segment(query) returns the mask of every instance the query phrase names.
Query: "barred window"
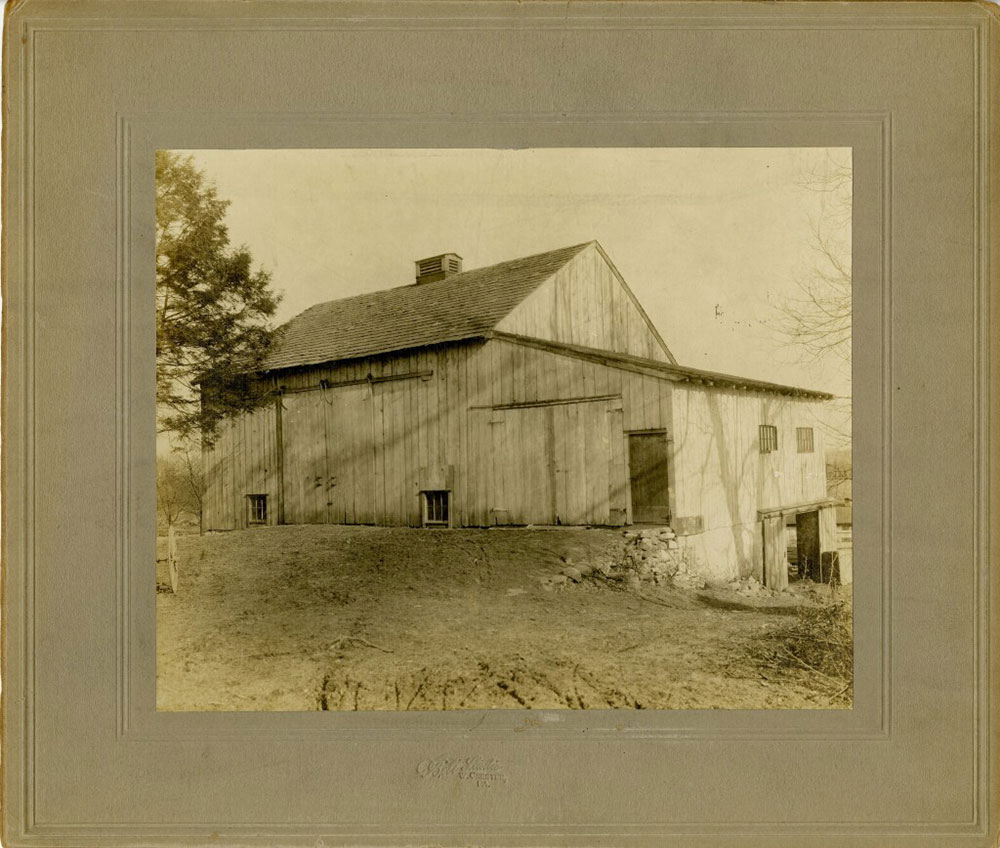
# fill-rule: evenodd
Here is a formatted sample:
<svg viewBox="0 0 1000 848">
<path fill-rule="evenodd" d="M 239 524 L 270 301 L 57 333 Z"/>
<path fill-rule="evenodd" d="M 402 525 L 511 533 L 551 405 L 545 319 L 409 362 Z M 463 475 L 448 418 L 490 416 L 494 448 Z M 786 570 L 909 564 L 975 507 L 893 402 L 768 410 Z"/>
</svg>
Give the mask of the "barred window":
<svg viewBox="0 0 1000 848">
<path fill-rule="evenodd" d="M 800 427 L 796 428 L 797 444 L 797 449 L 798 453 L 810 453 L 814 452 L 814 437 L 813 428 L 809 427 Z"/>
<path fill-rule="evenodd" d="M 776 426 L 770 425 L 760 425 L 759 430 L 760 452 L 764 453 L 775 452 L 778 448 L 778 436 Z"/>
<path fill-rule="evenodd" d="M 424 491 L 424 524 L 428 526 L 439 525 L 447 526 L 449 522 L 449 491 Z"/>
<path fill-rule="evenodd" d="M 248 524 L 263 524 L 267 522 L 267 494 L 247 494 L 248 508 Z"/>
</svg>

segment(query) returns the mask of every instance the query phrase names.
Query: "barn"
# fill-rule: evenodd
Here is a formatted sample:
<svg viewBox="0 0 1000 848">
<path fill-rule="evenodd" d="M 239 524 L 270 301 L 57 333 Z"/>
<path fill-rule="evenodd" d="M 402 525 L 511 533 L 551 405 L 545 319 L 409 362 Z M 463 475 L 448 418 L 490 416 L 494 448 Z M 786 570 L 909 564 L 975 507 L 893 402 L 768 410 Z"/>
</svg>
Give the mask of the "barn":
<svg viewBox="0 0 1000 848">
<path fill-rule="evenodd" d="M 254 525 L 318 523 L 437 527 L 670 525 L 706 577 L 756 576 L 768 585 L 783 586 L 787 578 L 785 527 L 794 522 L 801 562 L 819 562 L 822 552 L 835 550 L 834 506 L 827 496 L 822 432 L 812 424 L 825 393 L 685 367 L 678 362 L 603 248 L 593 241 L 466 272 L 457 253 L 417 261 L 412 284 L 314 305 L 284 325 L 261 378 L 273 391 L 273 403 L 225 423 L 216 442 L 203 451 L 207 483 L 203 520 L 207 530 L 239 529 Z"/>
</svg>

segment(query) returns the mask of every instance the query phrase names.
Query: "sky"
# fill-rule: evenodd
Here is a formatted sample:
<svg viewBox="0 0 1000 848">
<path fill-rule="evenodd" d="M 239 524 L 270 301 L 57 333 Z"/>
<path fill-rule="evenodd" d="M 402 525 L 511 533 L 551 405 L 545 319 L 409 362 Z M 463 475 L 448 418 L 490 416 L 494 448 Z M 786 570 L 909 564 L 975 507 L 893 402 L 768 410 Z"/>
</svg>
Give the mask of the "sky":
<svg viewBox="0 0 1000 848">
<path fill-rule="evenodd" d="M 256 264 L 269 271 L 283 300 L 275 321 L 281 323 L 315 303 L 413 282 L 415 260 L 451 251 L 460 254 L 466 270 L 595 239 L 603 246 L 681 364 L 849 395 L 849 369 L 802 360 L 780 337 L 778 306 L 799 295 L 798 283 L 818 265 L 814 230 L 841 215 L 833 192 L 815 191 L 816 178 L 851 165 L 851 150 L 843 148 L 702 148 L 550 149 L 218 150 L 187 151 L 230 203 L 227 219 L 232 244 L 248 246 Z M 838 237 L 838 249 L 850 264 L 849 224 Z"/>
</svg>

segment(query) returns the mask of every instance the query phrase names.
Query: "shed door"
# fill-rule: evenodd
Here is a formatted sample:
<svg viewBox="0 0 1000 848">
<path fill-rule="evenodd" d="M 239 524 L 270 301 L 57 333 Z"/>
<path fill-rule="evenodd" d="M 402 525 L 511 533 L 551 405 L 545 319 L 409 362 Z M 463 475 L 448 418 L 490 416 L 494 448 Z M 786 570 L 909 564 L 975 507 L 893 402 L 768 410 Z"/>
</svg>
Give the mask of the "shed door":
<svg viewBox="0 0 1000 848">
<path fill-rule="evenodd" d="M 629 434 L 629 473 L 633 522 L 665 524 L 670 520 L 668 492 L 668 444 L 665 433 L 649 434 Z"/>
<path fill-rule="evenodd" d="M 787 549 L 785 543 L 784 520 L 781 515 L 764 518 L 762 523 L 763 531 L 763 566 L 764 586 L 772 589 L 781 590 L 787 587 L 788 583 Z"/>
</svg>

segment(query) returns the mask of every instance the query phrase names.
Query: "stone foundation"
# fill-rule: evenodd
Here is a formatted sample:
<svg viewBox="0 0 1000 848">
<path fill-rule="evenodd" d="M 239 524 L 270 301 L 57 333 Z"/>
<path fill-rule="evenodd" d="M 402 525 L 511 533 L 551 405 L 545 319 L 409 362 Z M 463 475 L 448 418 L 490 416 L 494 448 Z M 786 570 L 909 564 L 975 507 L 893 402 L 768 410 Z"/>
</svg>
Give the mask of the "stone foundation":
<svg viewBox="0 0 1000 848">
<path fill-rule="evenodd" d="M 701 573 L 701 564 L 694 550 L 683 543 L 669 527 L 625 531 L 626 546 L 621 568 L 630 584 L 641 585 L 644 581 L 656 584 L 669 583 L 684 588 L 704 588 L 705 580 Z"/>
</svg>

